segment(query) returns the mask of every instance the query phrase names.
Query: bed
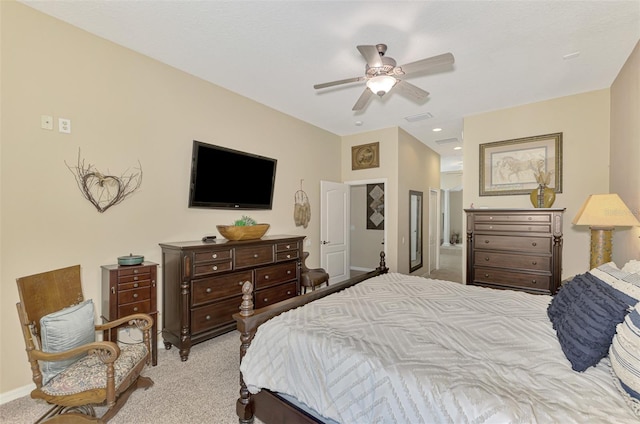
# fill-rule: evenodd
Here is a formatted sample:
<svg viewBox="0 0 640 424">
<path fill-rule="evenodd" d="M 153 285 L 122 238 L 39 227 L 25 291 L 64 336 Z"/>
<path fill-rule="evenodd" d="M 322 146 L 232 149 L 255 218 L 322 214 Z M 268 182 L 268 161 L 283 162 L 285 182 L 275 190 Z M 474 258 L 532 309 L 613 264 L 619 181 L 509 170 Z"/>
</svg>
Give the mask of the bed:
<svg viewBox="0 0 640 424">
<path fill-rule="evenodd" d="M 375 271 L 260 310 L 251 309 L 251 286 L 244 286 L 245 296 L 240 313 L 235 315 L 241 335 L 240 395 L 236 408 L 240 423 L 252 423 L 255 416 L 265 423 L 558 423 L 640 423 L 637 400 L 640 344 L 634 337 L 640 339 L 640 306 L 634 309 L 640 296 L 640 271 L 628 273 L 611 265 L 600 275 L 590 271 L 570 282 L 555 297 L 492 289 L 388 272 L 383 264 Z M 594 337 L 586 354 L 579 348 L 585 337 Z M 599 328 L 591 334 L 577 334 L 593 325 Z M 628 338 L 621 339 L 625 324 Z"/>
</svg>

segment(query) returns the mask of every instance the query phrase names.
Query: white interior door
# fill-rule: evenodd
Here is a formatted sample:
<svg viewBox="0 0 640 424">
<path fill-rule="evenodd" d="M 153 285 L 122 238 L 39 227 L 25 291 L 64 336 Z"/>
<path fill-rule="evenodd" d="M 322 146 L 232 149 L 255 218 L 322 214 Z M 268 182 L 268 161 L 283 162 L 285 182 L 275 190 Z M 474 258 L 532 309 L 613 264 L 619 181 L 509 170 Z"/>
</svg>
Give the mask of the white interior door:
<svg viewBox="0 0 640 424">
<path fill-rule="evenodd" d="M 349 229 L 350 203 L 350 187 L 345 184 L 327 181 L 321 181 L 321 197 L 320 214 L 321 224 L 320 233 L 321 243 L 320 250 L 321 266 L 330 274 L 330 283 L 336 283 L 348 279 L 350 275 L 350 259 L 349 254 L 350 250 Z"/>
<path fill-rule="evenodd" d="M 438 263 L 438 254 L 439 244 L 438 242 L 439 238 L 438 231 L 439 227 L 438 222 L 439 213 L 438 200 L 438 191 L 430 189 L 429 194 L 429 272 L 430 272 L 439 268 Z"/>
</svg>

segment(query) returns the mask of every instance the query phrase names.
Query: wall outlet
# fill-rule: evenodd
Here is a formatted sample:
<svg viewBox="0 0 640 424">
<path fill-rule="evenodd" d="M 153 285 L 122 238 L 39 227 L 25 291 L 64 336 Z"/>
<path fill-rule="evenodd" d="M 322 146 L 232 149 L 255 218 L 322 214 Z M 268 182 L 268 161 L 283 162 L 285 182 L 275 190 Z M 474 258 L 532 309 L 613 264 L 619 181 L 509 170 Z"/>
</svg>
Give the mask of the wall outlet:
<svg viewBox="0 0 640 424">
<path fill-rule="evenodd" d="M 70 119 L 64 118 L 59 118 L 59 132 L 64 133 L 71 133 L 71 123 Z"/>
</svg>

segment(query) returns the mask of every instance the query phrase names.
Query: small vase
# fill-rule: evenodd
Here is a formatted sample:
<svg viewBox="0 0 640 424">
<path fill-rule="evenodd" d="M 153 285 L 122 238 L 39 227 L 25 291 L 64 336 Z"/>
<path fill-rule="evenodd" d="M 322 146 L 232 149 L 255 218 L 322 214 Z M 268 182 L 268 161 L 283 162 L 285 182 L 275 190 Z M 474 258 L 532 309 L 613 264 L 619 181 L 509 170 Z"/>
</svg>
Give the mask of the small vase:
<svg viewBox="0 0 640 424">
<path fill-rule="evenodd" d="M 530 200 L 534 207 L 539 208 L 550 208 L 553 204 L 555 200 L 555 193 L 553 189 L 545 186 L 541 184 L 539 187 L 533 190 L 530 195 Z"/>
</svg>

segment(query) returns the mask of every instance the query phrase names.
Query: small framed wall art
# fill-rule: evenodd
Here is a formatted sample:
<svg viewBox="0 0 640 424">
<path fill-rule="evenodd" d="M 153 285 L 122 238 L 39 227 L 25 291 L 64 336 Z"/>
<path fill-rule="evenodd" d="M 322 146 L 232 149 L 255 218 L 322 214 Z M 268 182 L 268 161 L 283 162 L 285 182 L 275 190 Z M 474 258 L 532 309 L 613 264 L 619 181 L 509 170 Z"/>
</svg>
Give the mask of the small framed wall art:
<svg viewBox="0 0 640 424">
<path fill-rule="evenodd" d="M 362 145 L 352 146 L 352 170 L 355 170 L 371 168 L 376 168 L 380 166 L 379 151 L 379 141 L 374 143 L 371 143 Z"/>
</svg>

